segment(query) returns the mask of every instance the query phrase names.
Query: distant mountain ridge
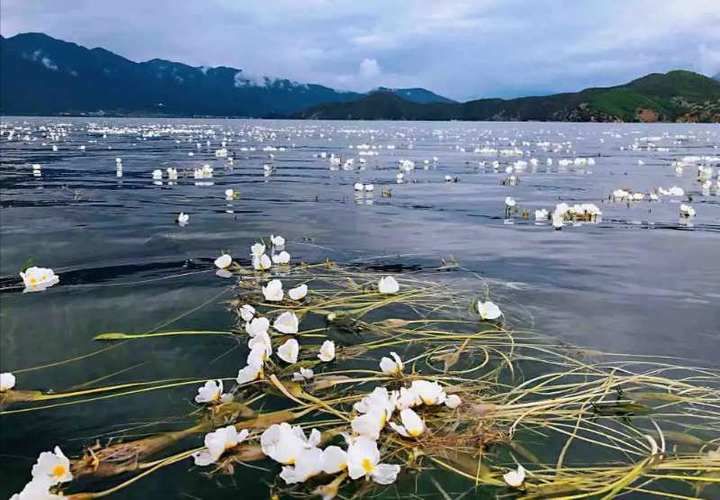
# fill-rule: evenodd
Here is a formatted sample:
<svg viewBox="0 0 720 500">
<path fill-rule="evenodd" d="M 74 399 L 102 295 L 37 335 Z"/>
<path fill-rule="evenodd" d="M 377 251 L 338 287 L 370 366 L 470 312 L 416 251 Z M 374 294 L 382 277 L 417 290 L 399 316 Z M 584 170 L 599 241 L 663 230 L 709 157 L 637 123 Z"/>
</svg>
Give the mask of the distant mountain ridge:
<svg viewBox="0 0 720 500">
<path fill-rule="evenodd" d="M 383 87 L 380 87 L 369 93 L 370 94 L 376 92 L 391 93 L 406 100 L 420 104 L 437 103 L 453 103 L 458 102 L 422 88 L 405 88 L 395 89 Z"/>
<path fill-rule="evenodd" d="M 102 48 L 89 49 L 73 43 L 61 41 L 41 33 L 22 33 L 9 38 L 0 37 L 0 55 L 2 66 L 0 74 L 0 112 L 4 114 L 113 114 L 128 115 L 210 116 L 273 117 L 285 116 L 321 103 L 346 102 L 362 98 L 365 94 L 337 90 L 320 85 L 248 75 L 240 69 L 225 66 L 211 67 L 194 67 L 181 63 L 159 59 L 137 63 Z M 412 100 L 416 94 L 422 103 L 444 98 L 424 89 L 396 89 Z"/>
<path fill-rule="evenodd" d="M 579 92 L 511 99 L 482 99 L 459 103 L 412 103 L 390 93 L 378 92 L 352 102 L 319 105 L 299 113 L 297 118 L 332 119 L 443 120 L 516 121 L 643 121 L 720 122 L 720 81 L 689 71 L 678 70 L 662 74 L 654 73 L 619 86 L 604 88 L 589 88 Z"/>
</svg>

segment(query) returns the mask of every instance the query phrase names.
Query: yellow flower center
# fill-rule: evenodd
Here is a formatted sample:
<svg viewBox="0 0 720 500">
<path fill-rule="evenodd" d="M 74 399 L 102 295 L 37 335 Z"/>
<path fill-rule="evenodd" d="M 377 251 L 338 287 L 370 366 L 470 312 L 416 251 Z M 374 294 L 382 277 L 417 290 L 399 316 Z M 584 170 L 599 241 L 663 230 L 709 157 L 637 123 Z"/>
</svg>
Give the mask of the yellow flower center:
<svg viewBox="0 0 720 500">
<path fill-rule="evenodd" d="M 61 464 L 58 464 L 53 467 L 52 472 L 52 476 L 55 478 L 60 478 L 64 476 L 67 472 L 67 469 L 65 465 Z"/>
<path fill-rule="evenodd" d="M 31 285 L 36 285 L 37 283 L 37 279 L 33 277 L 31 277 L 30 280 L 29 279 Z"/>
<path fill-rule="evenodd" d="M 374 471 L 375 467 L 375 466 L 372 461 L 368 458 L 364 458 L 361 463 L 361 465 L 366 474 L 370 474 Z"/>
<path fill-rule="evenodd" d="M 421 397 L 421 398 L 426 405 L 433 405 L 434 403 L 434 398 L 425 397 Z"/>
<path fill-rule="evenodd" d="M 416 427 L 414 428 L 409 428 L 407 429 L 410 436 L 415 437 L 416 437 L 422 434 L 423 430 L 421 427 Z"/>
</svg>

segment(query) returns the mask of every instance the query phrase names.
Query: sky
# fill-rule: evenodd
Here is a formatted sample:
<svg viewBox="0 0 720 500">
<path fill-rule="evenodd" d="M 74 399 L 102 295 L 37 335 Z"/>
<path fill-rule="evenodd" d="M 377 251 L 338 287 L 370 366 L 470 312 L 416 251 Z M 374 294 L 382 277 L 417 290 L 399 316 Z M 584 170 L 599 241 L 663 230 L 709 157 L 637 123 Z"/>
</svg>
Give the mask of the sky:
<svg viewBox="0 0 720 500">
<path fill-rule="evenodd" d="M 100 46 L 135 61 L 162 58 L 197 66 L 233 66 L 250 75 L 280 77 L 342 89 L 364 91 L 377 87 L 423 87 L 458 100 L 485 97 L 509 97 L 579 90 L 587 87 L 619 84 L 651 72 L 687 69 L 710 75 L 720 72 L 720 0 L 262 0 L 61 0 L 3 0 L 0 9 L 0 33 L 7 37 L 22 32 L 35 31 L 92 48 Z"/>
</svg>

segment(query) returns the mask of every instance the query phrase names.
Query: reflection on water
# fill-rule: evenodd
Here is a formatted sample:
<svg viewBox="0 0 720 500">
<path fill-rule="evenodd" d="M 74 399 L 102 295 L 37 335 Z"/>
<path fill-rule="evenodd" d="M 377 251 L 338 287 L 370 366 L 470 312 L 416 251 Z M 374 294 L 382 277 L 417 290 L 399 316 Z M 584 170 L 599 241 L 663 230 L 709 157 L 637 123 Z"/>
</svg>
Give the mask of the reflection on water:
<svg viewBox="0 0 720 500">
<path fill-rule="evenodd" d="M 83 386 L 106 376 L 105 383 L 178 377 L 209 378 L 235 373 L 243 358 L 238 346 L 220 337 L 172 339 L 109 346 L 91 342 L 95 334 L 108 331 L 147 332 L 165 328 L 227 329 L 234 323 L 223 302 L 230 297 L 228 281 L 217 278 L 211 261 L 225 249 L 246 265 L 248 247 L 260 235 L 283 234 L 292 245 L 294 258 L 313 263 L 327 258 L 376 269 L 421 271 L 438 267 L 442 258 L 454 257 L 463 268 L 496 282 L 510 306 L 522 311 L 527 326 L 578 345 L 617 352 L 678 356 L 715 366 L 720 316 L 720 196 L 699 181 L 696 167 L 673 164 L 685 156 L 717 157 L 720 131 L 713 125 L 524 124 L 246 121 L 241 120 L 17 119 L 4 120 L 3 127 L 24 127 L 12 138 L 0 136 L 1 260 L 0 362 L 3 370 L 16 372 L 26 387 L 57 390 Z M 141 436 L 144 425 L 190 413 L 193 393 L 184 388 L 156 393 L 157 405 L 138 398 L 109 399 L 93 407 L 69 405 L 52 411 L 9 416 L 0 430 L 0 496 L 19 491 L 36 456 L 54 442 L 77 448 L 118 426 L 135 427 Z M 188 495 L 199 498 L 236 496 L 237 490 L 217 490 L 215 484 L 184 473 L 182 463 L 169 472 L 174 482 L 170 488 L 162 475 L 145 479 L 147 497 Z M 595 203 L 603 213 L 599 223 L 569 224 L 555 232 L 549 221 L 537 224 L 532 213 L 562 203 Z M 42 293 L 24 294 L 17 273 L 31 257 L 35 265 L 52 267 L 61 277 L 60 284 Z M 682 187 L 684 196 L 624 203 L 609 200 L 610 193 L 620 188 L 645 193 L 672 186 Z M 50 369 L 22 371 L 102 349 L 103 353 Z M 697 213 L 690 225 L 679 220 L 680 203 L 691 203 Z M 506 214 L 505 197 L 515 199 L 519 210 Z M 181 211 L 191 216 L 184 228 L 174 222 Z M 374 184 L 373 191 L 356 190 L 355 183 Z M 167 168 L 177 169 L 177 179 L 168 179 Z M 64 136 L 50 137 L 62 122 Z M 227 189 L 235 190 L 232 201 L 225 199 Z M 162 170 L 162 179 L 152 178 L 155 169 Z M 717 170 L 718 159 L 706 161 Z"/>
</svg>

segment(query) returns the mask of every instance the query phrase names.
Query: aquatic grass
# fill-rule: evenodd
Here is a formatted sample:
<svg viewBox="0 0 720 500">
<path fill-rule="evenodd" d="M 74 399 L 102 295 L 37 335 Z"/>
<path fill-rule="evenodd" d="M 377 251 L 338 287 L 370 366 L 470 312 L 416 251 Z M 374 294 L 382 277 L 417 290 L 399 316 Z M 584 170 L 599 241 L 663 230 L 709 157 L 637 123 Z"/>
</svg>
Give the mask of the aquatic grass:
<svg viewBox="0 0 720 500">
<path fill-rule="evenodd" d="M 521 498 L 608 498 L 633 493 L 680 498 L 708 498 L 717 493 L 720 480 L 720 458 L 714 454 L 720 443 L 720 371 L 708 368 L 686 366 L 671 358 L 621 355 L 581 349 L 515 325 L 531 315 L 525 310 L 506 307 L 488 280 L 481 281 L 482 294 L 476 292 L 477 281 L 454 280 L 446 271 L 426 275 L 394 274 L 401 287 L 398 293 L 382 294 L 377 291 L 378 272 L 357 266 L 345 267 L 329 262 L 291 266 L 278 273 L 256 273 L 236 268 L 235 296 L 226 302 L 229 311 L 239 315 L 239 307 L 250 302 L 264 317 L 273 318 L 284 311 L 292 311 L 302 319 L 303 327 L 295 337 L 301 342 L 300 360 L 292 365 L 268 361 L 261 379 L 232 388 L 233 401 L 197 408 L 183 418 L 179 429 L 153 433 L 153 423 L 144 428 L 142 437 L 118 429 L 105 434 L 121 441 L 92 445 L 71 462 L 77 477 L 123 478 L 121 482 L 100 491 L 68 494 L 69 498 L 100 498 L 131 487 L 148 475 L 194 456 L 197 436 L 226 425 L 251 430 L 246 442 L 224 454 L 211 473 L 233 473 L 237 467 L 268 467 L 253 464 L 267 459 L 257 443 L 261 432 L 273 425 L 290 421 L 305 429 L 321 429 L 323 443 L 337 443 L 358 413 L 352 407 L 376 387 L 401 388 L 420 380 L 436 382 L 449 394 L 461 396 L 460 409 L 432 406 L 416 408 L 428 431 L 414 440 L 385 429 L 377 440 L 384 462 L 399 463 L 406 472 L 422 478 L 431 469 L 441 469 L 467 480 L 475 487 Z M 51 394 L 14 390 L 2 394 L 0 415 L 44 410 L 126 396 L 144 397 L 151 392 L 196 387 L 205 381 L 195 377 L 95 386 L 106 379 L 101 377 L 75 390 Z M 286 485 L 278 478 L 271 489 L 278 495 L 305 496 L 317 490 L 347 496 L 371 495 L 379 485 L 352 482 L 344 472 L 332 478 L 322 474 L 304 484 Z M 94 337 L 98 341 L 152 342 L 157 338 L 224 336 L 240 341 L 247 337 L 238 318 L 237 328 L 226 331 L 178 330 L 137 333 L 110 332 Z M 260 284 L 274 277 L 294 285 L 309 283 L 311 294 L 299 301 L 268 302 L 259 291 Z M 505 315 L 497 321 L 481 321 L 472 307 L 479 297 L 501 302 Z M 405 370 L 395 376 L 382 373 L 378 368 L 379 358 L 393 350 L 401 354 Z M 326 338 L 337 343 L 336 360 L 323 364 L 314 355 Z M 520 487 L 510 487 L 502 477 L 521 463 L 528 472 Z M 447 492 L 441 480 L 432 479 L 432 491 L 407 492 L 407 498 Z M 306 382 L 293 381 L 292 374 L 300 366 L 315 370 L 314 378 Z M 274 332 L 273 342 L 293 336 Z M 227 383 L 235 379 L 229 374 L 219 379 Z"/>
</svg>

